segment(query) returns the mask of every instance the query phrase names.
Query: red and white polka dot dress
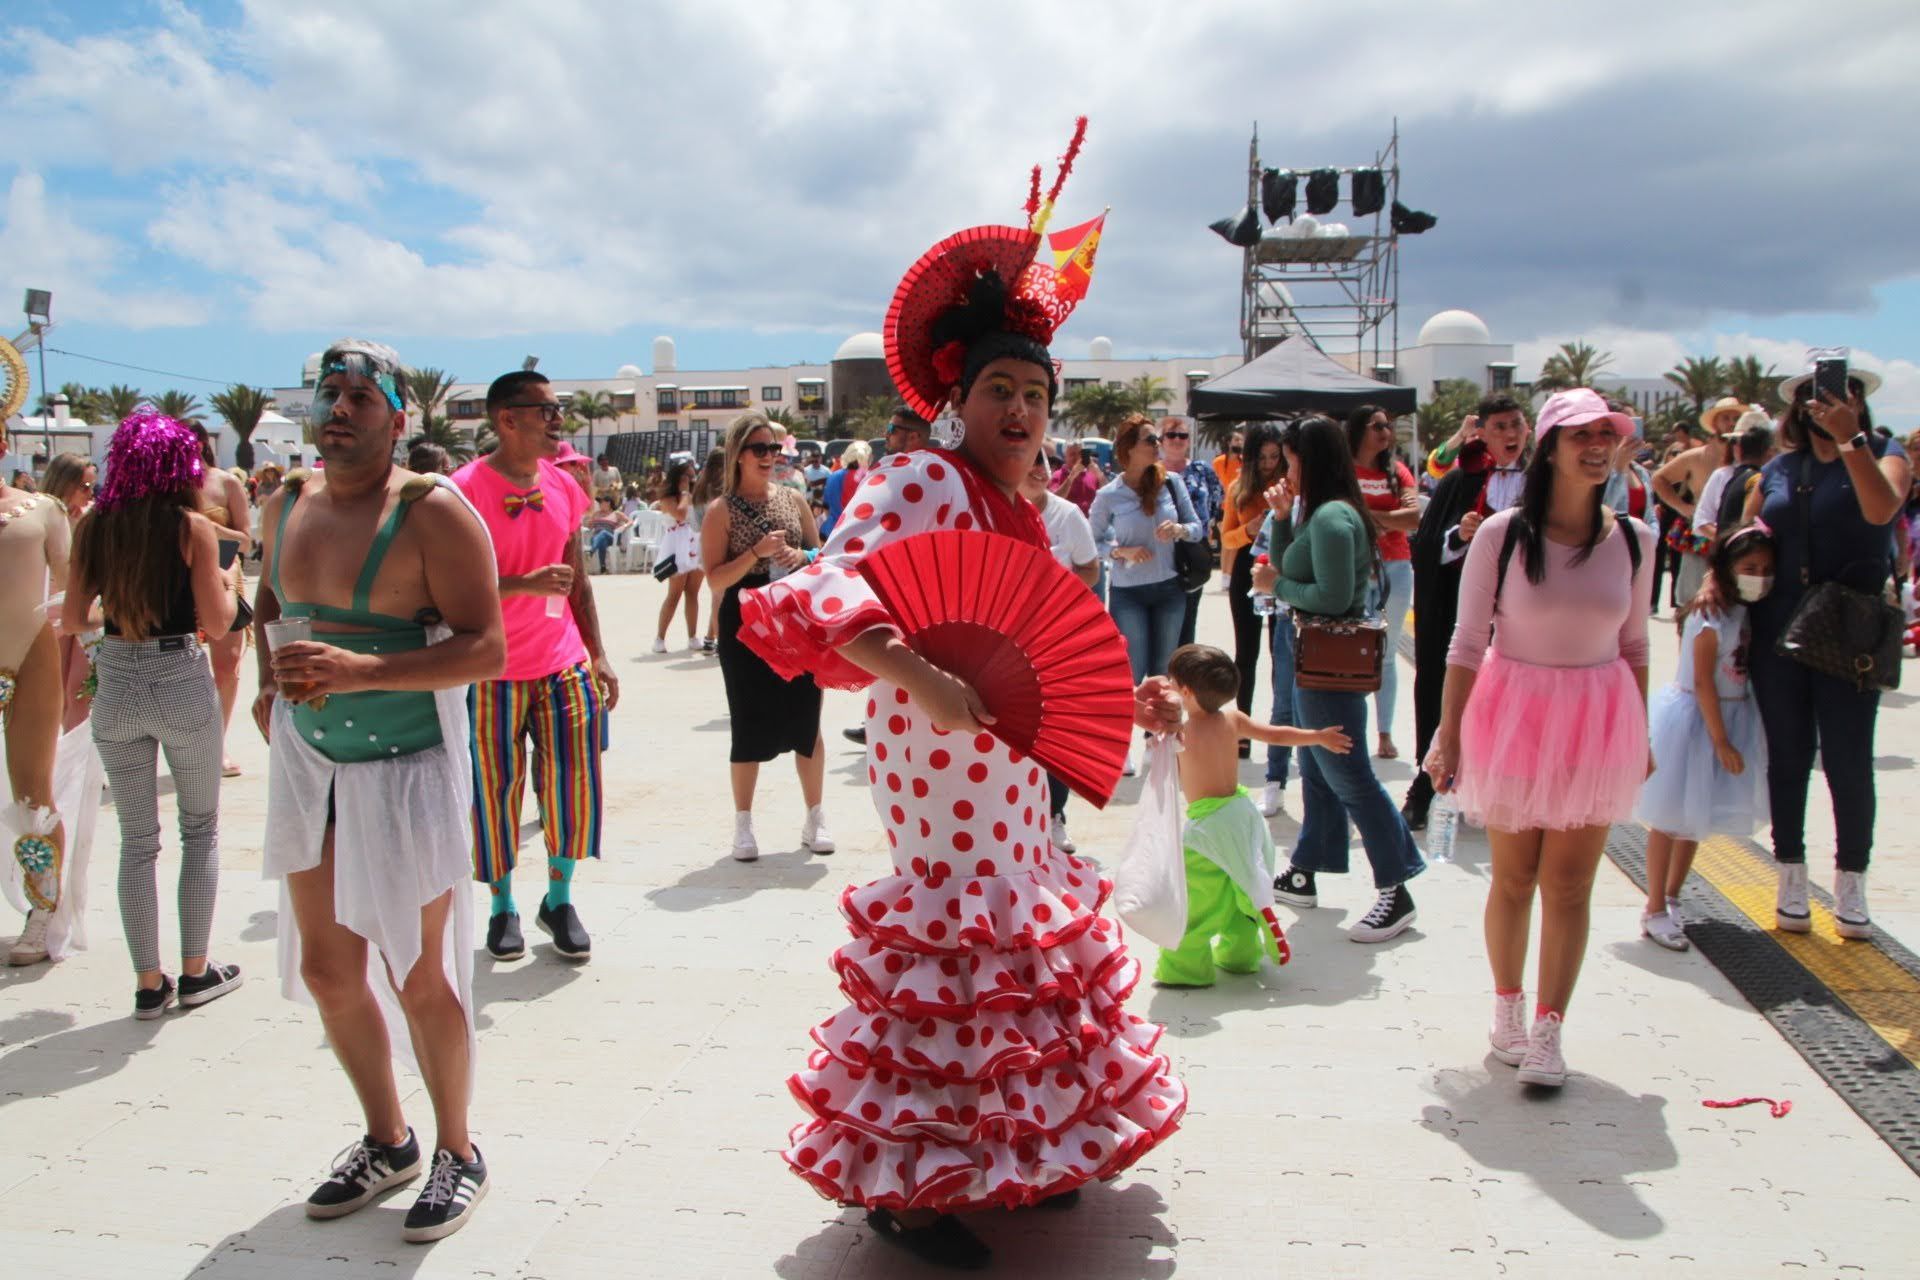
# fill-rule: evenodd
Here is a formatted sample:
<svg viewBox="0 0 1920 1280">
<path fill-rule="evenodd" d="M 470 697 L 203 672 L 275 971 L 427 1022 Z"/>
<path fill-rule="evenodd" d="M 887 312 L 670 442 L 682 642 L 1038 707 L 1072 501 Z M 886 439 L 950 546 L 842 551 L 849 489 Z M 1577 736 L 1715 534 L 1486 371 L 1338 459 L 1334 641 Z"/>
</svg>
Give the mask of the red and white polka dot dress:
<svg viewBox="0 0 1920 1280">
<path fill-rule="evenodd" d="M 1155 1048 L 1162 1030 L 1124 1011 L 1124 1001 L 1141 976 L 1113 921 L 1098 914 L 1112 888 L 1091 865 L 1052 848 L 1044 771 L 992 737 L 945 733 L 934 728 L 902 689 L 873 682 L 867 706 L 869 782 L 889 840 L 895 875 L 846 890 L 840 902 L 853 936 L 831 959 L 850 1005 L 812 1030 L 817 1048 L 788 1086 L 812 1118 L 794 1129 L 785 1159 L 826 1197 L 870 1207 L 953 1209 L 1026 1204 L 1121 1171 L 1177 1127 L 1187 1095 Z M 887 617 L 850 564 L 884 539 L 983 523 L 954 458 L 925 451 L 889 459 L 865 480 L 819 562 L 744 599 L 742 635 L 779 670 L 805 670 L 840 688 L 872 679 L 831 651 Z"/>
</svg>

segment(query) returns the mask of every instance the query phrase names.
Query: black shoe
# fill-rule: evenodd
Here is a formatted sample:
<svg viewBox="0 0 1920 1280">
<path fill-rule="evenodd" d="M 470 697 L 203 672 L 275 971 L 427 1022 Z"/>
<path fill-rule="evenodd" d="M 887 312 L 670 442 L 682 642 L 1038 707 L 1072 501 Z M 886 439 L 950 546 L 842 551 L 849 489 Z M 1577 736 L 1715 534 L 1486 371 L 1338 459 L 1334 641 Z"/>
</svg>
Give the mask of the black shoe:
<svg viewBox="0 0 1920 1280">
<path fill-rule="evenodd" d="M 543 898 L 536 920 L 537 925 L 552 938 L 555 950 L 565 959 L 583 963 L 591 958 L 591 940 L 571 903 L 562 904 L 558 909 L 551 908 Z"/>
<path fill-rule="evenodd" d="M 331 1175 L 311 1194 L 306 1203 L 307 1217 L 315 1219 L 331 1219 L 351 1214 L 384 1192 L 412 1180 L 418 1174 L 421 1164 L 421 1150 L 413 1131 L 409 1129 L 404 1143 L 390 1145 L 376 1142 L 369 1135 L 348 1148 L 336 1161 Z"/>
<path fill-rule="evenodd" d="M 523 958 L 527 953 L 518 912 L 499 912 L 491 916 L 487 933 L 486 949 L 493 958 L 499 961 L 511 961 Z"/>
<path fill-rule="evenodd" d="M 867 732 L 864 726 L 855 728 L 842 729 L 843 737 L 850 741 L 863 746 L 867 744 Z"/>
<path fill-rule="evenodd" d="M 1274 892 L 1277 899 L 1290 905 L 1307 908 L 1317 907 L 1317 893 L 1314 873 L 1290 865 L 1274 882 Z"/>
<path fill-rule="evenodd" d="M 1396 936 L 1414 923 L 1417 913 L 1411 896 L 1405 885 L 1401 884 L 1380 890 L 1374 906 L 1348 932 L 1351 940 L 1362 943 L 1384 942 Z"/>
<path fill-rule="evenodd" d="M 1428 822 L 1428 811 L 1424 808 L 1416 807 L 1409 803 L 1400 810 L 1402 816 L 1411 832 L 1421 832 L 1427 829 Z"/>
<path fill-rule="evenodd" d="M 888 1209 L 872 1209 L 866 1215 L 868 1224 L 882 1240 L 897 1246 L 930 1265 L 962 1270 L 981 1270 L 987 1267 L 991 1259 L 989 1248 L 964 1225 L 951 1215 L 942 1215 L 926 1226 L 911 1228 L 903 1227 Z"/>
<path fill-rule="evenodd" d="M 436 1150 L 427 1184 L 406 1217 L 403 1228 L 403 1239 L 417 1243 L 438 1240 L 457 1232 L 470 1220 L 473 1207 L 487 1194 L 488 1173 L 480 1150 L 475 1145 L 472 1160 L 462 1160 L 447 1149 Z"/>
<path fill-rule="evenodd" d="M 199 976 L 182 974 L 178 982 L 178 1004 L 184 1008 L 198 1007 L 217 999 L 238 987 L 242 981 L 241 971 L 237 965 L 224 965 L 209 961 L 203 973 Z"/>
<path fill-rule="evenodd" d="M 141 1020 L 152 1020 L 162 1017 L 175 1000 L 176 990 L 173 980 L 163 974 L 160 987 L 153 989 L 140 988 L 136 989 L 135 1018 Z"/>
</svg>

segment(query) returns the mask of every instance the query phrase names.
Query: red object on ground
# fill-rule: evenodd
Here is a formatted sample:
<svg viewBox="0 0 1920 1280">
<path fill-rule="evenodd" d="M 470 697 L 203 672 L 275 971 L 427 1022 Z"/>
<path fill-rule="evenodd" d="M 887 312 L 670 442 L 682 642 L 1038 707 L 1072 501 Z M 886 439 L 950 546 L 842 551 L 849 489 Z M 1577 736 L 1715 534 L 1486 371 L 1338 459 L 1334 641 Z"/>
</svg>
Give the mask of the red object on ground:
<svg viewBox="0 0 1920 1280">
<path fill-rule="evenodd" d="M 1778 1100 L 1757 1096 L 1727 1100 L 1703 1100 L 1702 1105 L 1707 1108 L 1720 1109 L 1731 1109 L 1759 1103 L 1767 1104 L 1773 1118 L 1784 1118 L 1791 1110 L 1793 1105 L 1790 1100 Z"/>
<path fill-rule="evenodd" d="M 1105 807 L 1120 777 L 1133 727 L 1133 690 L 1126 644 L 1097 598 L 1046 550 L 1004 536 L 976 531 L 940 531 L 889 543 L 864 556 L 857 569 L 901 628 L 903 639 L 926 660 L 970 683 L 996 721 L 986 730 L 1015 750 L 1029 756 L 1097 807 Z"/>
</svg>

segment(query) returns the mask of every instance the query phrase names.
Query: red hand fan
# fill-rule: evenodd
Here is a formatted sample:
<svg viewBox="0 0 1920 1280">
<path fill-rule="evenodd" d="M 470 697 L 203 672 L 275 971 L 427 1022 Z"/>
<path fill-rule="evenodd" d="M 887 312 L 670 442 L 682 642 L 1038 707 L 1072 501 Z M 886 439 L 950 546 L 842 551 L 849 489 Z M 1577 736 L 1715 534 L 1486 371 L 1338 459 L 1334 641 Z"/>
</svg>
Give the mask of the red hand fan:
<svg viewBox="0 0 1920 1280">
<path fill-rule="evenodd" d="M 1110 800 L 1130 744 L 1134 702 L 1126 644 L 1097 598 L 1046 550 L 1008 537 L 977 531 L 939 531 L 889 542 L 863 557 L 857 569 L 900 626 L 905 641 L 932 664 L 970 683 L 997 721 L 987 730 L 1012 748 L 1032 758 L 1098 808 Z"/>
</svg>

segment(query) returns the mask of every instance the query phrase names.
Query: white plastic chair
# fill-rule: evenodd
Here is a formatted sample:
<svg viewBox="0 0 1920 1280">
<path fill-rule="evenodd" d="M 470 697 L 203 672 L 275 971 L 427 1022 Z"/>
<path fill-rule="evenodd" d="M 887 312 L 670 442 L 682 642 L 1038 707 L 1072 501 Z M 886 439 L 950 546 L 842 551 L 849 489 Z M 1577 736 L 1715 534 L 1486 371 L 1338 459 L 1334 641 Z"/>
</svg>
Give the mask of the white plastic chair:
<svg viewBox="0 0 1920 1280">
<path fill-rule="evenodd" d="M 655 562 L 659 545 L 668 527 L 668 520 L 663 514 L 652 510 L 644 510 L 635 514 L 633 524 L 629 530 L 626 554 L 626 571 L 650 572 Z"/>
</svg>

